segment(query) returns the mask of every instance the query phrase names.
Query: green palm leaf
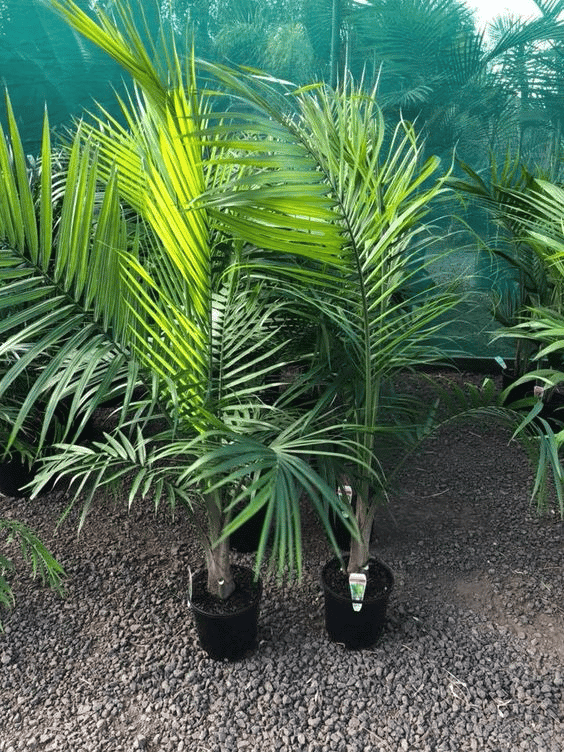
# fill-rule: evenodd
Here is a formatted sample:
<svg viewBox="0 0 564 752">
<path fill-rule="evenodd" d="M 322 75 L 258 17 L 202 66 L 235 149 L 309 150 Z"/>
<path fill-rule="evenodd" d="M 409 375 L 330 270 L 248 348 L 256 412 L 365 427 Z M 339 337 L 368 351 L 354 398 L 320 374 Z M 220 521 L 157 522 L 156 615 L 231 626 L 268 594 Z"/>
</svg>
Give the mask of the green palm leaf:
<svg viewBox="0 0 564 752">
<path fill-rule="evenodd" d="M 9 519 L 0 519 L 0 533 L 7 536 L 3 542 L 6 546 L 15 541 L 19 542 L 22 556 L 33 577 L 39 576 L 43 584 L 48 585 L 61 595 L 64 593 L 62 583 L 65 573 L 63 569 L 43 543 L 30 528 L 17 520 Z M 15 601 L 14 595 L 8 577 L 14 570 L 13 561 L 0 553 L 0 606 L 11 607 Z M 0 632 L 4 631 L 0 621 Z"/>
<path fill-rule="evenodd" d="M 79 387 L 74 408 L 81 406 L 83 389 L 109 386 L 104 374 L 111 365 L 113 375 L 127 373 L 128 366 L 123 351 L 115 347 L 115 338 L 130 330 L 130 310 L 135 307 L 127 301 L 127 290 L 120 282 L 120 243 L 124 250 L 131 248 L 130 235 L 117 198 L 114 181 L 109 180 L 107 189 L 100 198 L 96 155 L 90 147 L 83 149 L 80 129 L 72 144 L 64 189 L 60 201 L 60 218 L 53 213 L 49 127 L 47 117 L 43 132 L 41 176 L 37 211 L 33 202 L 30 180 L 14 119 L 10 116 L 10 134 L 0 134 L 0 167 L 4 189 L 0 194 L 0 264 L 1 356 L 18 353 L 15 363 L 3 358 L 0 370 L 0 394 L 8 393 L 21 378 L 35 374 L 4 449 L 8 449 L 32 414 L 36 403 L 47 404 L 45 421 L 39 436 L 37 449 L 41 448 L 54 412 L 53 389 L 60 396 Z M 101 389 L 90 406 L 89 413 L 103 396 Z M 96 374 L 95 380 L 81 378 L 85 373 Z"/>
</svg>

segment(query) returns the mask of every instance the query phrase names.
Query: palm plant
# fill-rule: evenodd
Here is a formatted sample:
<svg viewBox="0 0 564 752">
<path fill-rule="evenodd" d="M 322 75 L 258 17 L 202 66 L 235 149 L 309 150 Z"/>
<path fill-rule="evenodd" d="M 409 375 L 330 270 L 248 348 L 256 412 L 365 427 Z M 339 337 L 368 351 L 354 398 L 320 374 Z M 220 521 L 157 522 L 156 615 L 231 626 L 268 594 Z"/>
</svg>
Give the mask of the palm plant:
<svg viewBox="0 0 564 752">
<path fill-rule="evenodd" d="M 465 2 L 455 0 L 377 0 L 366 4 L 359 4 L 353 48 L 349 54 L 357 72 L 372 70 L 379 80 L 380 102 L 386 112 L 397 113 L 418 124 L 431 153 L 450 153 L 456 144 L 457 155 L 478 169 L 490 149 L 501 155 L 510 147 L 515 150 L 525 129 L 541 116 L 545 126 L 554 121 L 554 136 L 559 127 L 556 123 L 558 110 L 550 105 L 558 101 L 558 53 L 563 23 L 558 18 L 558 3 L 538 2 L 544 14 L 540 19 L 511 19 L 508 23 L 500 20 L 486 32 L 476 29 L 473 13 Z M 545 127 L 534 156 L 539 156 L 551 138 Z"/>
<path fill-rule="evenodd" d="M 561 515 L 564 515 L 564 478 L 560 455 L 564 437 L 561 419 L 557 428 L 543 418 L 543 405 L 553 399 L 564 379 L 564 313 L 562 293 L 564 278 L 564 239 L 562 229 L 562 217 L 564 213 L 564 192 L 559 184 L 536 177 L 527 190 L 516 190 L 512 192 L 512 201 L 506 205 L 506 213 L 521 224 L 523 241 L 527 243 L 545 272 L 547 285 L 552 294 L 543 299 L 531 301 L 522 320 L 501 333 L 502 336 L 533 342 L 537 349 L 535 357 L 537 368 L 522 380 L 534 379 L 539 386 L 537 392 L 540 398 L 522 422 L 520 430 L 535 424 L 540 424 L 544 432 L 541 442 L 541 452 L 546 465 L 551 467 Z M 549 367 L 538 367 L 543 360 L 548 361 Z M 547 497 L 541 494 L 540 501 L 545 502 Z"/>
<path fill-rule="evenodd" d="M 59 452 L 46 457 L 36 490 L 53 477 L 69 477 L 75 484 L 70 506 L 81 496 L 84 516 L 98 488 L 130 475 L 130 504 L 138 494 L 187 509 L 205 549 L 209 591 L 225 600 L 233 589 L 227 536 L 260 508 L 266 508 L 266 520 L 257 557 L 257 569 L 264 557 L 269 530 L 273 531 L 271 561 L 281 570 L 301 567 L 300 495 L 308 495 L 330 532 L 324 502 L 345 513 L 336 491 L 310 468 L 310 455 L 355 461 L 354 438 L 346 439 L 347 425 L 336 450 L 326 424 L 316 425 L 319 409 L 305 414 L 261 402 L 268 376 L 283 366 L 285 341 L 279 331 L 284 304 L 269 292 L 282 279 L 313 287 L 326 283 L 327 269 L 341 266 L 342 241 L 328 189 L 306 147 L 295 146 L 293 129 L 275 129 L 265 112 L 247 127 L 251 130 L 261 127 L 268 141 L 208 127 L 205 105 L 196 88 L 194 68 L 184 70 L 173 49 L 163 76 L 153 63 L 126 11 L 121 29 L 100 10 L 96 21 L 70 2 L 53 2 L 73 26 L 114 56 L 133 76 L 138 87 L 135 98 L 122 104 L 125 126 L 103 113 L 94 123 L 80 123 L 71 142 L 60 217 L 52 216 L 51 154 L 48 123 L 44 129 L 40 186 L 35 206 L 15 121 L 9 107 L 9 134 L 0 144 L 4 180 L 0 214 L 3 241 L 0 304 L 4 312 L 2 354 L 26 348 L 17 365 L 7 366 L 0 380 L 0 394 L 5 394 L 22 371 L 33 375 L 31 387 L 14 420 L 8 443 L 15 442 L 39 399 L 47 404 L 40 435 L 44 439 L 58 398 L 71 398 L 70 423 L 78 414 L 85 419 L 110 395 L 123 394 L 123 407 L 114 430 L 88 448 L 62 443 Z M 261 248 L 262 280 L 257 279 L 253 248 Z M 7 310 L 15 300 L 21 307 L 15 314 Z"/>
<path fill-rule="evenodd" d="M 431 204 L 443 190 L 444 176 L 437 178 L 439 159 L 421 160 L 421 145 L 411 124 L 400 122 L 391 138 L 387 138 L 383 118 L 373 96 L 359 90 L 335 92 L 322 88 L 313 96 L 300 96 L 301 116 L 298 132 L 318 161 L 336 199 L 343 236 L 343 269 L 338 269 L 332 285 L 312 299 L 326 333 L 320 353 L 334 379 L 333 384 L 338 403 L 342 405 L 347 424 L 355 426 L 359 463 L 345 472 L 338 482 L 352 486 L 356 500 L 354 512 L 361 536 L 352 539 L 347 571 L 360 572 L 368 562 L 371 531 L 376 507 L 385 497 L 386 479 L 381 463 L 382 445 L 399 444 L 408 437 L 410 420 L 402 425 L 401 415 L 406 398 L 390 398 L 389 385 L 401 372 L 428 363 L 440 356 L 432 341 L 458 297 L 453 291 L 433 286 L 426 271 L 430 258 L 425 254 L 432 235 L 422 222 Z M 400 463 L 397 455 L 394 459 L 396 470 Z"/>
<path fill-rule="evenodd" d="M 450 184 L 470 207 L 486 213 L 488 234 L 485 239 L 476 235 L 478 246 L 491 256 L 492 300 L 494 318 L 505 328 L 514 326 L 528 316 L 532 307 L 546 304 L 555 305 L 562 292 L 543 255 L 539 254 L 526 228 L 535 216 L 530 204 L 523 196 L 532 196 L 536 191 L 535 180 L 519 158 L 512 158 L 508 155 L 500 167 L 492 154 L 489 175 L 482 176 L 468 165 L 460 164 L 468 179 L 451 179 Z M 532 368 L 534 357 L 538 348 L 533 341 L 521 338 L 516 341 L 513 375 L 517 379 Z"/>
<path fill-rule="evenodd" d="M 43 584 L 47 584 L 57 592 L 62 595 L 62 580 L 66 573 L 42 542 L 28 526 L 15 519 L 0 519 L 0 533 L 6 536 L 4 545 L 7 549 L 15 541 L 19 541 L 22 558 L 31 570 L 33 577 L 39 576 Z M 0 606 L 11 608 L 15 602 L 13 590 L 9 580 L 9 575 L 14 573 L 15 567 L 13 560 L 0 553 Z M 0 633 L 4 630 L 0 620 Z"/>
<path fill-rule="evenodd" d="M 117 258 L 108 253 L 97 261 L 97 269 L 88 267 L 91 249 L 128 248 L 136 244 L 117 202 L 115 187 L 99 194 L 96 161 L 91 149 L 81 150 L 78 139 L 71 147 L 64 180 L 60 176 L 58 155 L 52 156 L 48 117 L 44 121 L 40 176 L 37 183 L 29 172 L 11 105 L 7 98 L 9 133 L 0 137 L 0 168 L 2 175 L 0 219 L 3 271 L 0 289 L 0 299 L 2 344 L 0 348 L 3 402 L 11 405 L 8 430 L 3 447 L 5 451 L 34 430 L 34 453 L 41 452 L 56 416 L 57 405 L 64 396 L 73 396 L 63 437 L 67 437 L 75 418 L 81 413 L 83 425 L 101 400 L 107 396 L 109 385 L 131 376 L 130 367 L 122 352 L 115 354 L 113 347 L 100 336 L 100 331 L 115 331 L 120 303 L 116 298 L 112 310 L 104 311 L 91 305 L 98 286 L 113 290 Z M 34 423 L 34 407 L 40 403 L 44 413 L 39 431 Z M 75 302 L 82 295 L 89 301 L 87 312 L 81 311 Z M 66 270 L 65 263 L 73 252 L 79 260 Z M 67 377 L 59 382 L 57 375 L 64 366 Z M 13 402 L 19 395 L 18 410 Z"/>
<path fill-rule="evenodd" d="M 506 203 L 505 208 L 507 215 L 515 221 L 520 223 L 522 236 L 544 270 L 545 282 L 548 292 L 546 296 L 531 299 L 528 306 L 526 319 L 514 325 L 505 336 L 514 335 L 520 338 L 529 337 L 541 347 L 535 357 L 537 361 L 548 358 L 557 360 L 561 352 L 562 342 L 559 332 L 560 321 L 564 313 L 563 298 L 564 266 L 564 240 L 562 232 L 562 215 L 564 207 L 564 193 L 559 185 L 543 179 L 531 177 L 531 183 L 527 190 L 516 190 L 511 192 L 511 200 Z M 546 378 L 540 370 L 534 373 L 540 378 Z"/>
<path fill-rule="evenodd" d="M 562 68 L 562 22 L 560 18 L 563 7 L 561 0 L 537 0 L 535 4 L 541 16 L 533 19 L 520 18 L 509 14 L 497 18 L 490 26 L 490 36 L 499 48 L 496 58 L 496 74 L 500 83 L 507 92 L 511 92 L 512 108 L 507 113 L 507 124 L 512 128 L 511 149 L 520 151 L 521 159 L 531 167 L 540 168 L 556 177 L 554 171 L 558 164 L 561 144 L 562 126 L 560 109 Z M 510 44 L 504 44 L 504 40 L 510 40 Z"/>
</svg>

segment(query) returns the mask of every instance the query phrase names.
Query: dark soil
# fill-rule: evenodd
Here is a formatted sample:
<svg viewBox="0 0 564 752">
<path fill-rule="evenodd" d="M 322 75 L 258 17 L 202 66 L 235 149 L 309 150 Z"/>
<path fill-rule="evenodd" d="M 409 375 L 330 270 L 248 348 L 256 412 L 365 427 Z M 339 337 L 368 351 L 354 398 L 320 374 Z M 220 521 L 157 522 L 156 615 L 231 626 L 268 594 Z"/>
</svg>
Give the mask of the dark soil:
<svg viewBox="0 0 564 752">
<path fill-rule="evenodd" d="M 393 585 L 393 578 L 387 567 L 382 566 L 376 559 L 371 559 L 366 572 L 367 578 L 366 587 L 364 595 L 365 599 L 378 599 L 389 594 Z M 349 575 L 342 569 L 338 559 L 333 559 L 323 568 L 323 582 L 332 592 L 344 598 L 350 598 L 349 579 Z"/>
<path fill-rule="evenodd" d="M 237 565 L 232 565 L 232 572 L 235 584 L 235 590 L 226 600 L 222 600 L 210 594 L 206 589 L 207 573 L 204 569 L 193 577 L 192 586 L 192 602 L 201 610 L 211 614 L 219 615 L 236 613 L 255 604 L 261 592 L 261 583 L 255 579 L 253 571 L 249 568 Z"/>
</svg>

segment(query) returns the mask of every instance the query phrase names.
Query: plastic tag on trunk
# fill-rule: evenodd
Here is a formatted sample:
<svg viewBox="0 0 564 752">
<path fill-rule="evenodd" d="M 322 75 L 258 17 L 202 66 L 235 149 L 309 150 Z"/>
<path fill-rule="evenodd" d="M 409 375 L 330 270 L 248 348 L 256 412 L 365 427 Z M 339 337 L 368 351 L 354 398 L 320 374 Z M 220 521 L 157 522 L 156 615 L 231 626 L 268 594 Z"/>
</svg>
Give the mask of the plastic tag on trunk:
<svg viewBox="0 0 564 752">
<path fill-rule="evenodd" d="M 365 574 L 359 573 L 349 573 L 349 585 L 351 594 L 353 609 L 354 611 L 359 612 L 362 608 L 367 579 Z"/>
<path fill-rule="evenodd" d="M 341 501 L 346 504 L 350 507 L 352 504 L 353 491 L 351 486 L 347 485 L 338 488 L 337 493 Z M 350 514 L 345 511 L 342 513 L 344 518 L 348 520 Z"/>
<path fill-rule="evenodd" d="M 347 502 L 350 504 L 352 501 L 352 496 L 353 494 L 352 487 L 348 485 L 341 486 L 337 490 L 338 495 L 342 500 Z"/>
</svg>

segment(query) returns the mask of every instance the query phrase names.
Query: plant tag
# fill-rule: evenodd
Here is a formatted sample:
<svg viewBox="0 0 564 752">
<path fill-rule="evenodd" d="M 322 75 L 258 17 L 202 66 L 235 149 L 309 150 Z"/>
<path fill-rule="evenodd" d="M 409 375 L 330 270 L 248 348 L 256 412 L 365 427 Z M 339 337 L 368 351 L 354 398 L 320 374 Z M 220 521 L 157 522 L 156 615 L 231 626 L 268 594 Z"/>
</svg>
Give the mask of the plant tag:
<svg viewBox="0 0 564 752">
<path fill-rule="evenodd" d="M 367 579 L 365 574 L 359 573 L 349 573 L 349 585 L 351 594 L 353 609 L 354 611 L 359 612 L 362 608 Z"/>
<path fill-rule="evenodd" d="M 191 607 L 192 603 L 193 581 L 192 572 L 190 567 L 188 567 L 189 578 L 188 587 L 188 596 L 187 594 L 188 607 Z"/>
<path fill-rule="evenodd" d="M 353 494 L 352 487 L 348 485 L 345 485 L 338 488 L 337 491 L 338 496 L 340 497 L 342 501 L 347 501 L 350 505 L 352 502 L 352 496 Z"/>
</svg>

